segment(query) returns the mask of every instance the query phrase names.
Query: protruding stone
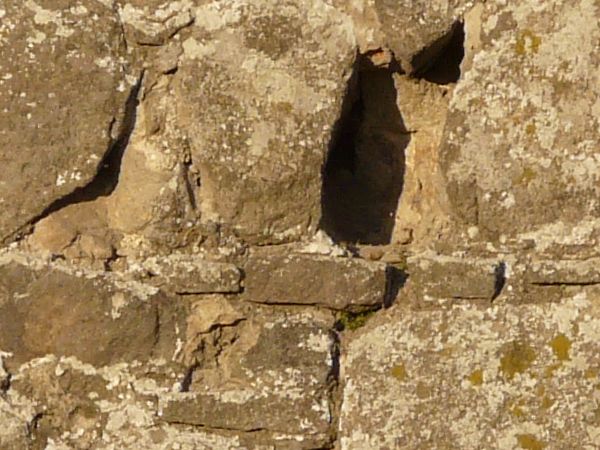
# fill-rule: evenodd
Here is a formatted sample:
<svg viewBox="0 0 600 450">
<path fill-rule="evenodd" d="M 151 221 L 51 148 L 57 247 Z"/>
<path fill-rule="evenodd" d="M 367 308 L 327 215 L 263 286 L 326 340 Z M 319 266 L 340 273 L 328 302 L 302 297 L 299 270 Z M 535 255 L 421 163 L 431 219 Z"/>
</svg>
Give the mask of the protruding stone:
<svg viewBox="0 0 600 450">
<path fill-rule="evenodd" d="M 244 298 L 255 303 L 280 304 L 317 305 L 339 310 L 381 306 L 385 300 L 387 284 L 386 264 L 359 259 L 292 254 L 284 256 L 259 256 L 251 257 L 244 267 L 245 276 L 244 283 Z"/>
</svg>

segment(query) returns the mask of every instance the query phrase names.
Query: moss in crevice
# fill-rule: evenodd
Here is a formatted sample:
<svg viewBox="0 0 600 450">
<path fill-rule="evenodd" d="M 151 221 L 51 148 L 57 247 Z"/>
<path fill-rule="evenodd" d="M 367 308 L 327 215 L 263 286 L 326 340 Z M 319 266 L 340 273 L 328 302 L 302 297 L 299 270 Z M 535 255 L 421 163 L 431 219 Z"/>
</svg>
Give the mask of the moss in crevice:
<svg viewBox="0 0 600 450">
<path fill-rule="evenodd" d="M 358 329 L 364 326 L 367 322 L 379 309 L 374 309 L 366 310 L 358 312 L 342 311 L 339 315 L 336 324 L 336 329 L 339 331 L 343 331 L 348 330 L 353 331 Z"/>
</svg>

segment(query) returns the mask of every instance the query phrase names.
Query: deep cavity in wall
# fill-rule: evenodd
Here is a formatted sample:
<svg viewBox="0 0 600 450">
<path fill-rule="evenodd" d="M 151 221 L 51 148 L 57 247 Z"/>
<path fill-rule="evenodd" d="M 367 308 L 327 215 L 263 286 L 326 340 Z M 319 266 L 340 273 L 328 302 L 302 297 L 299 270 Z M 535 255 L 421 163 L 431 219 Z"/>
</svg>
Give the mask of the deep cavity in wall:
<svg viewBox="0 0 600 450">
<path fill-rule="evenodd" d="M 389 67 L 375 68 L 363 55 L 357 59 L 353 74 L 350 79 L 340 118 L 334 130 L 327 161 L 323 171 L 322 214 L 321 228 L 329 234 L 335 241 L 378 245 L 390 243 L 394 224 L 395 214 L 403 187 L 405 164 L 405 149 L 410 141 L 410 137 L 396 103 L 397 97 L 393 76 L 395 70 L 393 62 Z"/>
</svg>

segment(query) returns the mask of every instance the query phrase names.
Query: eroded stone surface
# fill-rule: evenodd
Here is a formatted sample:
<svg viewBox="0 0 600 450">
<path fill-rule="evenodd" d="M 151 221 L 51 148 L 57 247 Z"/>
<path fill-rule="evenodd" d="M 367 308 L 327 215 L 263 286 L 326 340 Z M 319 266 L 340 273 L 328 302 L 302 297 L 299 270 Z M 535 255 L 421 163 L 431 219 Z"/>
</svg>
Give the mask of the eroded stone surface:
<svg viewBox="0 0 600 450">
<path fill-rule="evenodd" d="M 1 65 L 0 94 L 1 108 L 0 155 L 0 239 L 7 239 L 38 215 L 54 201 L 85 185 L 93 178 L 110 146 L 121 130 L 122 113 L 133 81 L 126 76 L 132 72 L 127 66 L 126 51 L 118 18 L 110 6 L 97 1 L 83 0 L 66 5 L 60 1 L 3 1 L 0 31 L 0 55 Z"/>
<path fill-rule="evenodd" d="M 340 428 L 342 449 L 385 448 L 474 448 L 482 445 L 489 448 L 594 448 L 598 439 L 599 426 L 597 414 L 598 356 L 598 336 L 600 332 L 600 319 L 597 303 L 598 289 L 563 298 L 557 303 L 537 305 L 477 307 L 473 305 L 461 305 L 418 312 L 398 307 L 378 319 L 377 323 L 351 341 L 343 351 L 342 364 L 344 387 Z"/>
<path fill-rule="evenodd" d="M 283 242 L 293 240 L 315 231 L 320 218 L 321 172 L 333 126 L 339 114 L 355 52 L 351 21 L 346 15 L 321 0 L 307 3 L 271 1 L 244 4 L 215 2 L 203 3 L 196 11 L 196 21 L 182 44 L 183 56 L 176 78 L 177 101 L 181 104 L 178 124 L 186 129 L 191 149 L 192 164 L 199 170 L 201 183 L 199 205 L 203 220 L 220 222 L 238 236 L 252 242 Z"/>
<path fill-rule="evenodd" d="M 301 313 L 283 314 L 273 314 L 265 310 L 241 323 L 236 330 L 236 337 L 217 359 L 217 364 L 213 369 L 203 364 L 194 372 L 189 390 L 185 393 L 175 393 L 162 397 L 160 405 L 161 417 L 168 422 L 190 424 L 242 431 L 265 430 L 275 434 L 282 445 L 291 445 L 295 448 L 312 448 L 324 446 L 331 440 L 332 410 L 332 389 L 335 383 L 337 366 L 337 352 L 335 335 L 331 332 L 332 318 Z"/>
</svg>

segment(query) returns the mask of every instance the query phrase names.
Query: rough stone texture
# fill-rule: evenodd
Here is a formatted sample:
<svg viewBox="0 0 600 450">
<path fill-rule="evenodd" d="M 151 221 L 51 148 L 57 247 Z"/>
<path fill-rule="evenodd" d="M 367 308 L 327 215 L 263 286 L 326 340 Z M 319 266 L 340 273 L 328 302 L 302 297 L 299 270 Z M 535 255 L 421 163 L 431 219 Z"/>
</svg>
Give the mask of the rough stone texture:
<svg viewBox="0 0 600 450">
<path fill-rule="evenodd" d="M 472 65 L 458 83 L 450 104 L 449 122 L 446 130 L 443 169 L 448 181 L 449 196 L 454 213 L 462 222 L 475 227 L 488 238 L 493 240 L 513 236 L 542 241 L 546 235 L 563 227 L 572 231 L 571 242 L 577 239 L 574 226 L 598 217 L 598 161 L 595 155 L 598 138 L 598 118 L 599 114 L 597 66 L 600 58 L 597 47 L 600 32 L 597 27 L 597 4 L 589 1 L 570 2 L 521 2 L 507 6 L 499 2 L 487 2 L 473 26 L 479 26 L 479 44 L 474 53 Z"/>
<path fill-rule="evenodd" d="M 249 242 L 286 242 L 314 232 L 320 220 L 321 168 L 324 163 L 333 126 L 340 112 L 343 96 L 355 54 L 355 43 L 349 18 L 322 0 L 312 0 L 306 3 L 294 1 L 268 1 L 242 4 L 215 2 L 204 3 L 196 11 L 195 26 L 182 43 L 183 55 L 176 77 L 176 98 L 180 103 L 179 124 L 187 130 L 193 167 L 200 173 L 199 207 L 203 221 L 218 221 Z"/>
<path fill-rule="evenodd" d="M 342 8 L 346 8 L 354 20 L 358 42 L 362 52 L 383 48 L 389 48 L 392 52 L 404 71 L 410 73 L 425 69 L 439 56 L 448 40 L 452 28 L 455 22 L 477 2 L 465 0 L 416 0 L 360 0 L 349 2 L 340 2 Z"/>
<path fill-rule="evenodd" d="M 190 424 L 250 432 L 260 430 L 268 430 L 282 445 L 296 442 L 294 448 L 319 448 L 330 442 L 332 421 L 332 394 L 331 389 L 334 385 L 337 367 L 337 352 L 335 335 L 331 330 L 331 317 L 308 314 L 271 314 L 266 311 L 245 321 L 238 328 L 232 344 L 223 353 L 217 356 L 217 367 L 204 369 L 202 364 L 193 374 L 189 391 L 161 397 L 160 410 L 161 417 L 168 422 Z"/>
<path fill-rule="evenodd" d="M 234 293 L 241 291 L 241 272 L 235 265 L 204 260 L 198 257 L 183 255 L 171 255 L 167 258 L 149 258 L 140 263 L 150 276 L 149 284 L 164 287 L 180 294 Z"/>
<path fill-rule="evenodd" d="M 496 448 L 501 449 L 596 448 L 600 436 L 597 409 L 598 359 L 598 334 L 600 330 L 597 302 L 599 291 L 595 289 L 560 299 L 558 303 L 482 308 L 466 305 L 417 312 L 398 306 L 378 318 L 376 324 L 355 338 L 342 352 L 342 365 L 345 382 L 340 423 L 341 449 L 388 448 Z"/>
<path fill-rule="evenodd" d="M 492 260 L 470 259 L 432 254 L 422 254 L 408 258 L 407 263 L 410 276 L 410 287 L 412 291 L 418 291 L 424 300 L 444 298 L 451 299 L 491 300 L 499 293 L 504 275 L 504 267 L 501 262 Z"/>
<path fill-rule="evenodd" d="M 1 108 L 0 155 L 0 240 L 7 239 L 42 212 L 54 201 L 87 184 L 97 172 L 105 155 L 121 131 L 123 112 L 133 79 L 127 77 L 131 72 L 127 65 L 125 46 L 118 18 L 110 6 L 91 0 L 72 2 L 67 8 L 62 1 L 9 1 L 2 2 L 2 22 L 0 26 L 0 59 L 1 63 L 0 96 Z"/>
<path fill-rule="evenodd" d="M 0 2 L 0 211 L 0 450 L 127 449 L 460 449 L 485 448 L 537 450 L 599 448 L 599 384 L 600 292 L 597 164 L 599 3 L 595 1 L 254 0 L 6 0 Z"/>
<path fill-rule="evenodd" d="M 290 254 L 286 256 L 252 256 L 245 265 L 244 298 L 253 302 L 271 304 L 317 305 L 340 310 L 379 306 L 383 305 L 388 285 L 385 264 L 376 262 L 368 262 L 358 259 L 344 258 L 320 257 Z"/>
<path fill-rule="evenodd" d="M 121 282 L 98 273 L 68 273 L 42 263 L 36 269 L 5 256 L 0 262 L 0 348 L 12 356 L 6 362 L 13 367 L 35 357 L 52 354 L 76 357 L 85 362 L 100 365 L 146 358 L 151 355 L 169 358 L 175 353 L 175 323 L 169 323 L 168 314 L 162 315 L 163 310 L 167 312 L 169 299 L 152 287 L 133 282 Z"/>
</svg>

